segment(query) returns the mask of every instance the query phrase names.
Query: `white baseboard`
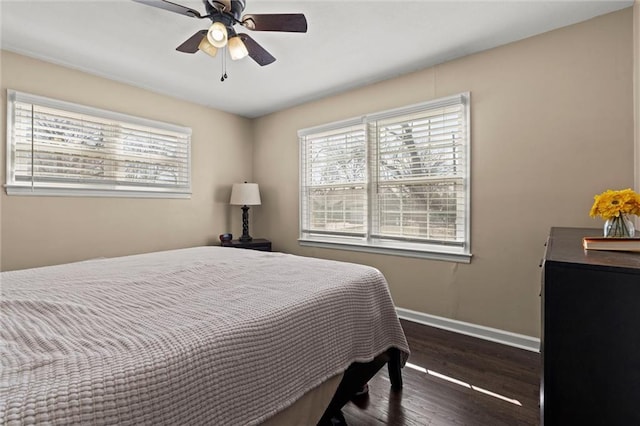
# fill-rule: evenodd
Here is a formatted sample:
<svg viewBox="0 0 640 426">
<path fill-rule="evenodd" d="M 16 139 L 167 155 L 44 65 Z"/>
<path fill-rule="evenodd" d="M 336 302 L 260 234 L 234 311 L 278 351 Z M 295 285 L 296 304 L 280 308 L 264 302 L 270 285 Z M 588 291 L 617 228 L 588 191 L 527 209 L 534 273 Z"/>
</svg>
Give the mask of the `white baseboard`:
<svg viewBox="0 0 640 426">
<path fill-rule="evenodd" d="M 535 352 L 539 352 L 540 348 L 540 339 L 528 336 L 488 327 L 437 316 L 402 308 L 396 308 L 397 313 L 399 318 L 418 323 L 487 340 L 531 351 Z"/>
</svg>

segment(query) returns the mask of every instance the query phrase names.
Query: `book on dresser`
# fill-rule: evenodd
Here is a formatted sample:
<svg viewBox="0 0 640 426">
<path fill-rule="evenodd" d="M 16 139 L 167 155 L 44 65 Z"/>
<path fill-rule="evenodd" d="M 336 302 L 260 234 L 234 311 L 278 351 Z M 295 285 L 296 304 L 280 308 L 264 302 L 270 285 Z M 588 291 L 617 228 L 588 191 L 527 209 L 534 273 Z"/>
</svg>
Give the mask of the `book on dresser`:
<svg viewBox="0 0 640 426">
<path fill-rule="evenodd" d="M 583 237 L 583 248 L 587 250 L 601 250 L 624 251 L 640 252 L 640 238 L 618 238 L 596 237 Z"/>
</svg>

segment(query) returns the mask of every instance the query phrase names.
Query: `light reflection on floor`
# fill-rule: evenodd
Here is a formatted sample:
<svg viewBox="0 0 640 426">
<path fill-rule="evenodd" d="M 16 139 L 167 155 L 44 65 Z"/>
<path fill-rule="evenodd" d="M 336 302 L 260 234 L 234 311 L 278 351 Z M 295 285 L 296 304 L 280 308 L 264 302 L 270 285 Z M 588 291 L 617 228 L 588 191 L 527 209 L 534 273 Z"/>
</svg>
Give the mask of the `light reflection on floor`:
<svg viewBox="0 0 640 426">
<path fill-rule="evenodd" d="M 484 394 L 510 403 L 515 405 L 522 406 L 522 405 L 518 400 L 510 398 L 474 385 L 465 382 L 449 376 L 421 367 L 417 365 L 413 364 L 407 362 L 405 366 L 421 372 L 456 384 L 479 392 Z"/>
</svg>

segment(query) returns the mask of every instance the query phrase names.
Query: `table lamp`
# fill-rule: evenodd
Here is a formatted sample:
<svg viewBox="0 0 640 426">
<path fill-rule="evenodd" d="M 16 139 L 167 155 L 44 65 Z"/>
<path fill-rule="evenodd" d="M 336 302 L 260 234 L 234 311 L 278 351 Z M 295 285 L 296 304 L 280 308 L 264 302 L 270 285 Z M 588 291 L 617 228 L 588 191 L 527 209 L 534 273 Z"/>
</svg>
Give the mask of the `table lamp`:
<svg viewBox="0 0 640 426">
<path fill-rule="evenodd" d="M 258 184 L 244 182 L 246 183 L 234 183 L 232 187 L 230 202 L 231 205 L 241 205 L 243 213 L 242 216 L 243 231 L 239 241 L 244 242 L 252 241 L 252 237 L 249 234 L 248 215 L 249 205 L 260 205 L 261 201 Z"/>
</svg>

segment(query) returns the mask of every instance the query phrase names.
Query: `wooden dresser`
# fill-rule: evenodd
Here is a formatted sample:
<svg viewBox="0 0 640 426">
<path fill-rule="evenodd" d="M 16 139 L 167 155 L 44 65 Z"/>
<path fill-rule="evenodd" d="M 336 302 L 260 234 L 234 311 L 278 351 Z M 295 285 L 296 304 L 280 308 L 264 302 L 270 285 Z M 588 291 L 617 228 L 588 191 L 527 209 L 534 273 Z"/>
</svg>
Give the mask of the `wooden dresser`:
<svg viewBox="0 0 640 426">
<path fill-rule="evenodd" d="M 542 325 L 541 348 L 543 367 L 540 393 L 541 423 L 548 425 L 640 425 L 640 253 L 582 250 L 582 237 L 601 235 L 602 229 L 576 228 L 552 228 L 548 239 L 543 263 L 542 286 Z"/>
</svg>

